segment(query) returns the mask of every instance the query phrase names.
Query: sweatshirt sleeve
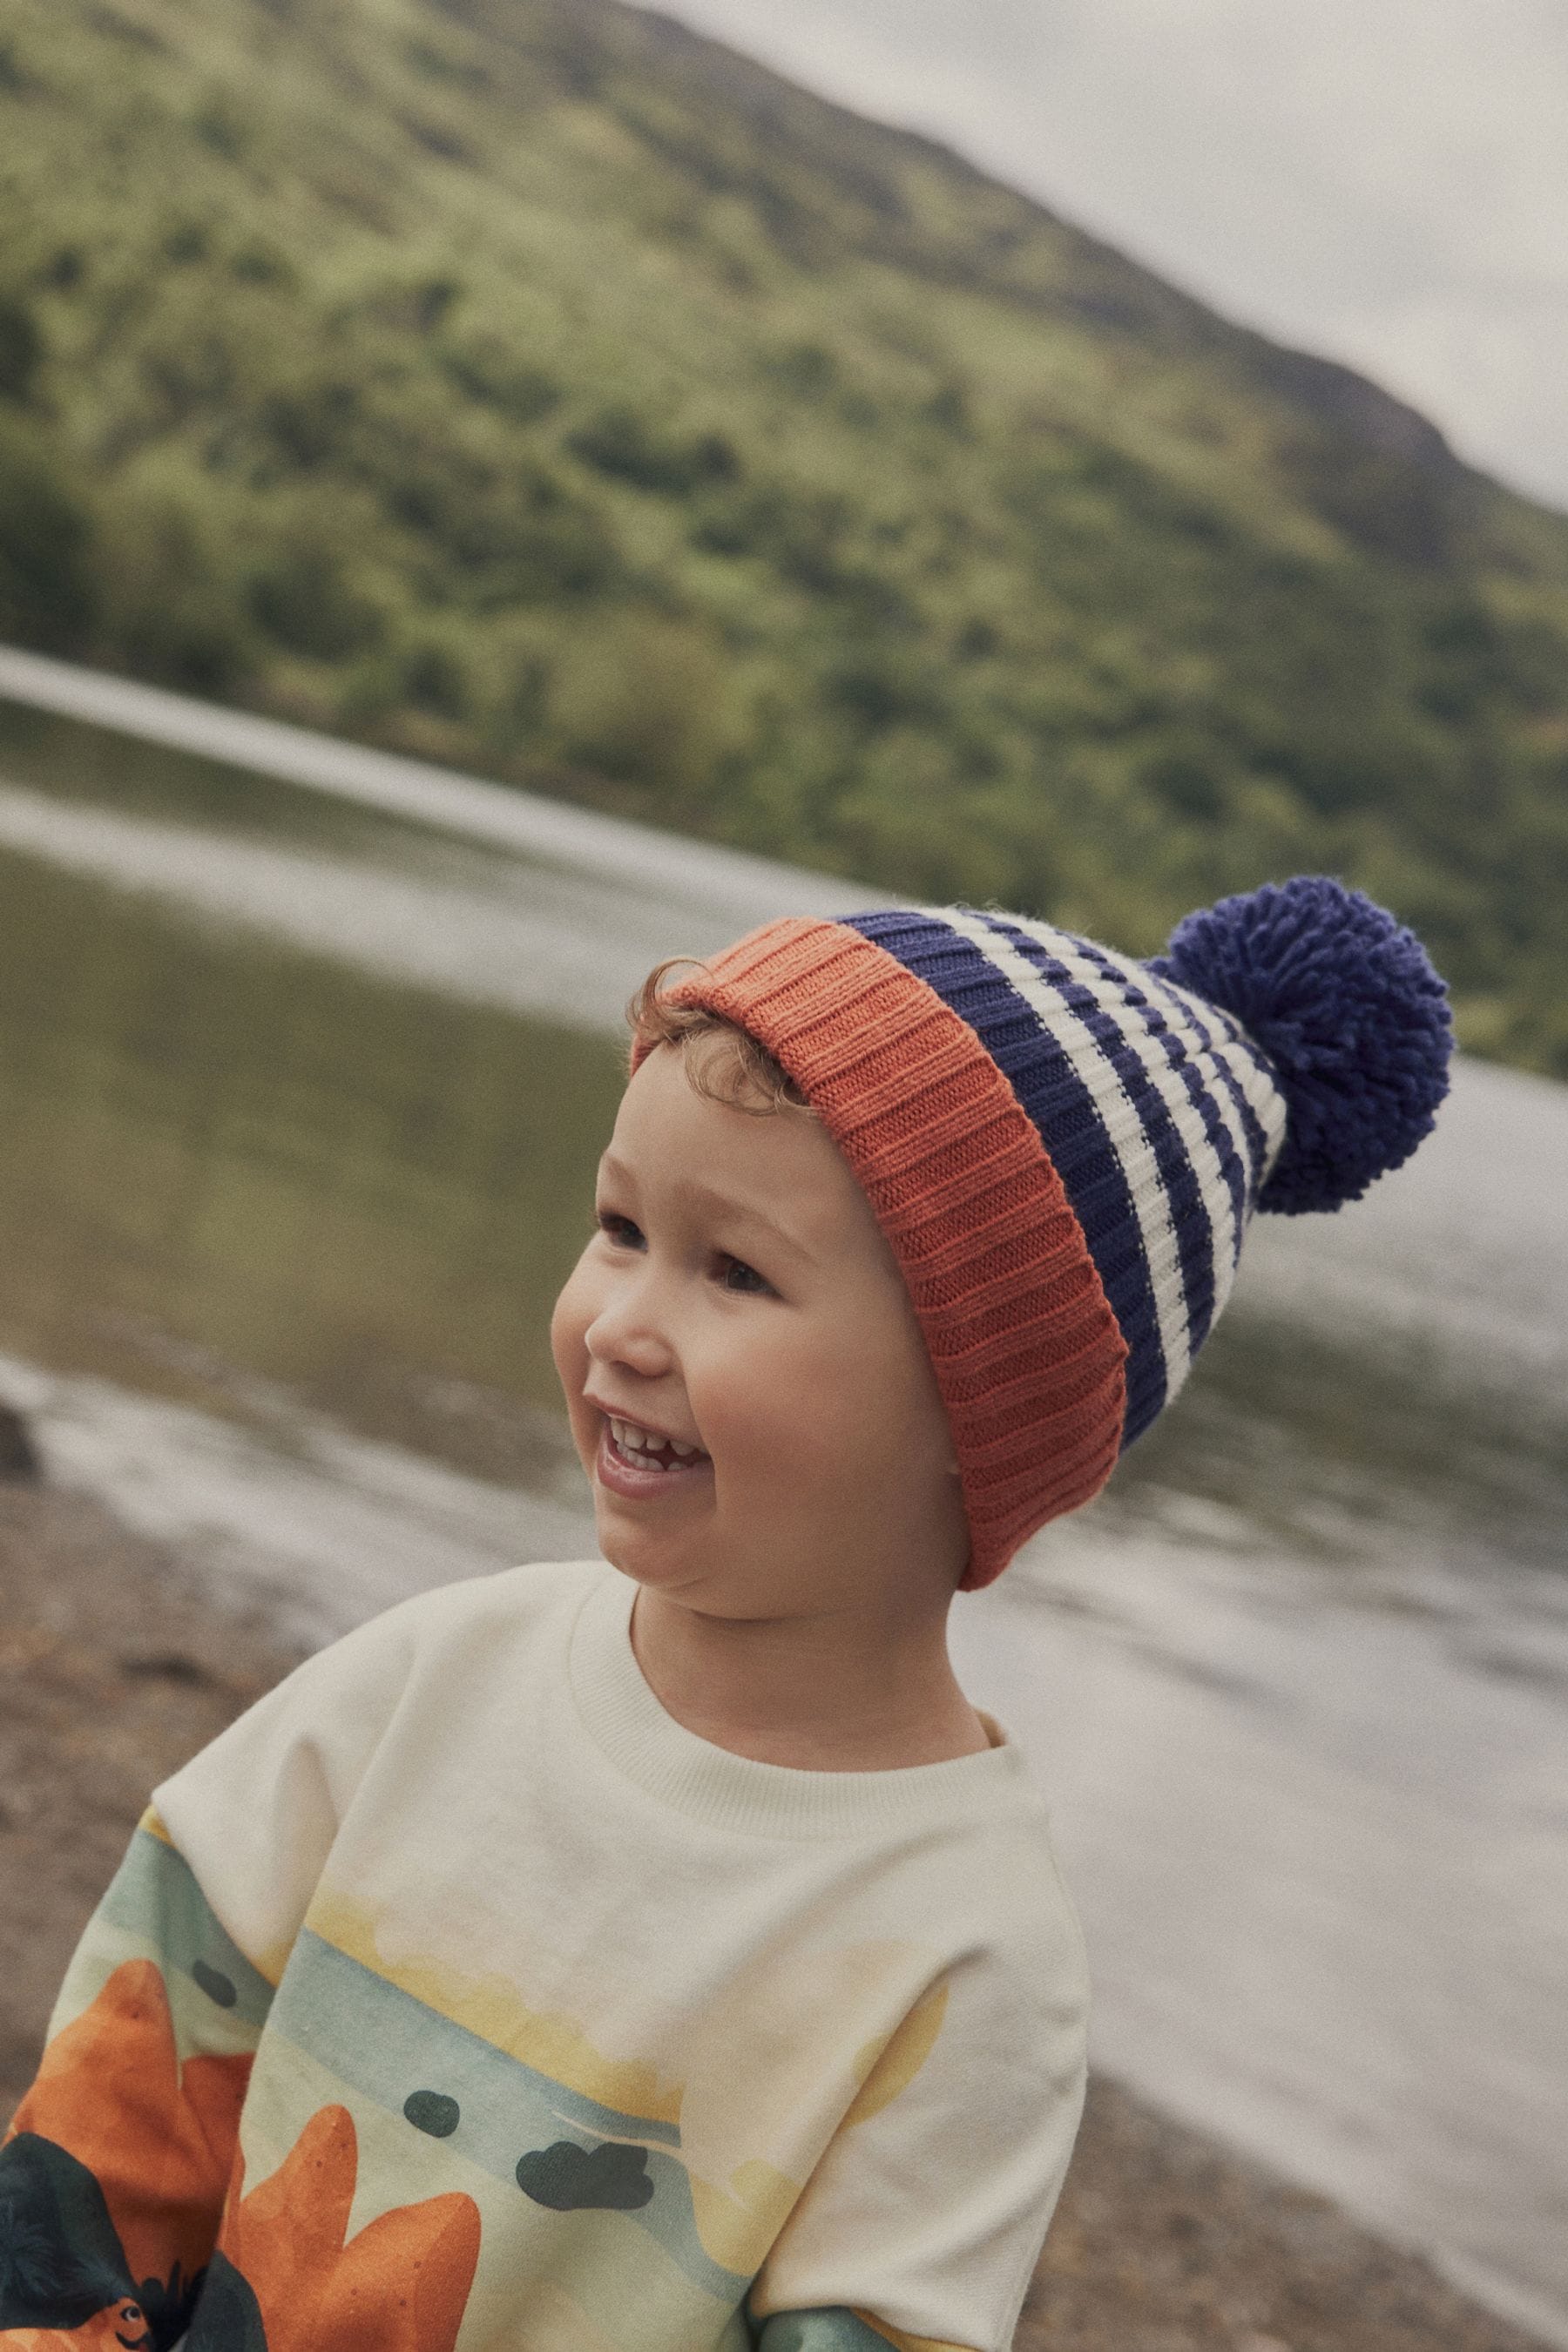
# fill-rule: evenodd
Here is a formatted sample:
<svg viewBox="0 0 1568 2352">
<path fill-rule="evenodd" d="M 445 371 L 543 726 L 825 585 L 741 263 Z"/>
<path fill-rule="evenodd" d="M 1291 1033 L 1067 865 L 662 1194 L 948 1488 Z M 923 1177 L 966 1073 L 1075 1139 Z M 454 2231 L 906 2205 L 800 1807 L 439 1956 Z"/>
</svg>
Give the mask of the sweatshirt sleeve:
<svg viewBox="0 0 1568 2352">
<path fill-rule="evenodd" d="M 1070 2158 L 1085 2093 L 1088 1987 L 1081 1937 L 1059 1885 L 1026 1936 L 961 1958 L 887 2046 L 831 2140 L 753 2284 L 749 2306 L 760 2352 L 1007 2352 Z"/>
<path fill-rule="evenodd" d="M 279 1976 L 341 1818 L 406 1680 L 412 1644 L 405 1604 L 307 1662 L 159 1789 L 76 1949 L 50 2021 L 41 2065 L 0 2147 L 0 2337 L 11 2330 L 73 2330 L 111 2314 L 118 2341 L 168 2347 L 181 2336 L 216 2237 L 251 2066 Z"/>
<path fill-rule="evenodd" d="M 253 1967 L 275 1987 L 281 1976 L 335 1838 L 411 1679 L 433 1614 L 448 1596 L 437 1591 L 401 1603 L 310 1658 L 153 1792 L 154 1804 L 174 1843 L 193 1871 L 212 1909 Z"/>
</svg>

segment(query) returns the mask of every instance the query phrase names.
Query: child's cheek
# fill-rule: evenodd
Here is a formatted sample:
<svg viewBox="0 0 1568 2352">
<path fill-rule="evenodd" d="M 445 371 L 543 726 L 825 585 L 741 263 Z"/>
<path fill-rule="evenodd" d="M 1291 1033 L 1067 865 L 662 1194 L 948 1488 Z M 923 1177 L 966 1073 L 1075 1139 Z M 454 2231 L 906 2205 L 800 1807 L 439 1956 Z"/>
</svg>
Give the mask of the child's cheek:
<svg viewBox="0 0 1568 2352">
<path fill-rule="evenodd" d="M 581 1398 L 587 1376 L 589 1359 L 585 1336 L 595 1310 L 591 1294 L 593 1286 L 584 1265 L 579 1265 L 563 1286 L 553 1309 L 550 1328 L 551 1350 L 569 1410 L 575 1420 L 582 1411 Z"/>
<path fill-rule="evenodd" d="M 770 1497 L 796 1496 L 831 1472 L 841 1444 L 835 1433 L 835 1413 L 811 1368 L 783 1357 L 761 1367 L 745 1362 L 733 1363 L 726 1378 L 705 1385 L 706 1395 L 690 1394 L 695 1423 L 704 1445 L 731 1481 Z"/>
</svg>

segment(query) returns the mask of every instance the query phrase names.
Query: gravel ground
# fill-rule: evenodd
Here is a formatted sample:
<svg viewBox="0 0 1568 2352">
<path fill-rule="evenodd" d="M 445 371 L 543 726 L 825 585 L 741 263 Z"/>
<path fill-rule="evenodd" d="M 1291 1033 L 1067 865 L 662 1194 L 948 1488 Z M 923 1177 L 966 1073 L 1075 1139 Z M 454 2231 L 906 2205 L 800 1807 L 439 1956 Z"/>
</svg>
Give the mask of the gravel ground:
<svg viewBox="0 0 1568 2352">
<path fill-rule="evenodd" d="M 73 1943 L 118 1862 L 148 1790 L 295 1663 L 259 1620 L 223 1612 L 91 1502 L 24 1482 L 0 1486 L 0 2116 L 7 2116 L 32 2073 L 49 2007 Z M 1147 2108 L 1115 2082 L 1096 2079 L 1068 2183 L 1016 2337 L 1016 2352 L 1541 2352 L 1535 2341 L 1466 2301 L 1423 2263 L 1367 2235 L 1326 2201 L 1295 2189 Z"/>
</svg>

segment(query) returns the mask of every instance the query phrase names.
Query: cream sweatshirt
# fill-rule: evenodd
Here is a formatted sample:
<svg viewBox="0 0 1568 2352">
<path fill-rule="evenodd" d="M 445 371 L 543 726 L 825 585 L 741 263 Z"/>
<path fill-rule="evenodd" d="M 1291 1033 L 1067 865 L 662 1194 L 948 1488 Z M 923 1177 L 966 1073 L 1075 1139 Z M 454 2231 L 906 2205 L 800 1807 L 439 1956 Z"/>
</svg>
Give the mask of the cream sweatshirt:
<svg viewBox="0 0 1568 2352">
<path fill-rule="evenodd" d="M 641 1675 L 629 1639 L 633 1584 L 601 1561 L 536 1565 L 432 1591 L 392 1610 L 308 1661 L 162 1787 L 70 1966 L 40 2071 L 0 2158 L 0 2330 L 89 2326 L 80 2341 L 228 2352 L 1005 2352 L 1067 2166 L 1084 2095 L 1087 1990 L 1081 1935 L 1053 1858 L 1046 1808 L 1012 1739 L 987 1716 L 988 1751 L 901 1770 L 819 1773 L 759 1763 L 704 1741 L 667 1714 Z"/>
</svg>

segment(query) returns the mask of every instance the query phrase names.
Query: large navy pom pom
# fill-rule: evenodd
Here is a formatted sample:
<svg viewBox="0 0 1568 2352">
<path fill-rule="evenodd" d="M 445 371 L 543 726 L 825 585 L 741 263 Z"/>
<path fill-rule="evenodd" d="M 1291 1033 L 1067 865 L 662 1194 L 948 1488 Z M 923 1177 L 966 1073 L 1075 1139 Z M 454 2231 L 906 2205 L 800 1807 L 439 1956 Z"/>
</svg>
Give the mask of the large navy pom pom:
<svg viewBox="0 0 1568 2352">
<path fill-rule="evenodd" d="M 1325 877 L 1302 877 L 1225 899 L 1184 919 L 1151 969 L 1235 1014 L 1269 1063 L 1288 1109 L 1286 1140 L 1257 1206 L 1284 1214 L 1336 1208 L 1361 1196 L 1377 1176 L 1402 1164 L 1433 1127 L 1436 1108 L 1447 1092 L 1453 1031 L 1444 986 L 1415 934 L 1364 895 Z"/>
</svg>

